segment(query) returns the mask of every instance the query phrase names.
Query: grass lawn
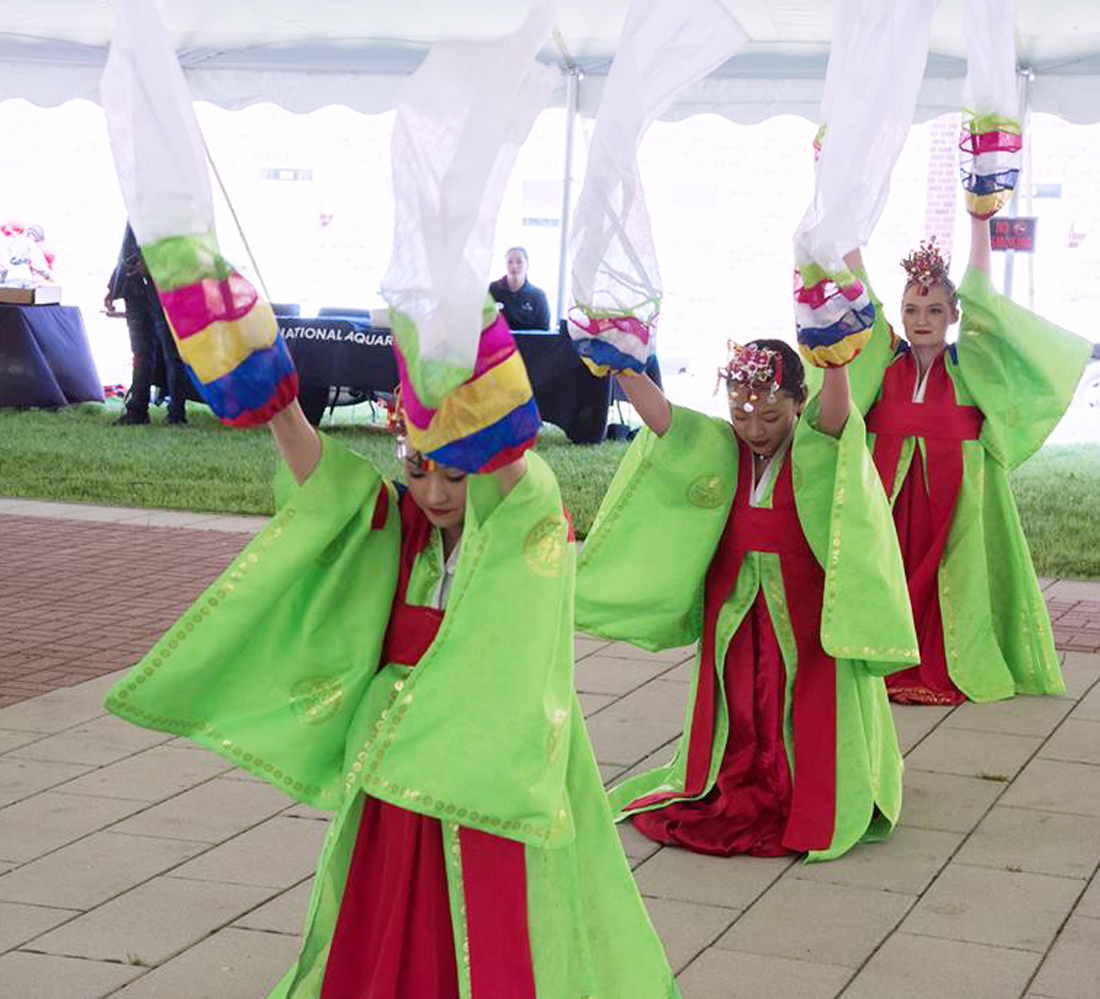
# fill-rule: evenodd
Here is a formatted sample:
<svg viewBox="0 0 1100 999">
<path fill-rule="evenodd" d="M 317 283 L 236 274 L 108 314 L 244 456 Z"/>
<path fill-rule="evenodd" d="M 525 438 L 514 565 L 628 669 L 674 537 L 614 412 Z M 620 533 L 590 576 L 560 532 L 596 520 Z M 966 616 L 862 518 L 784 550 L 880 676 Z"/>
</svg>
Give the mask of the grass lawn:
<svg viewBox="0 0 1100 999">
<path fill-rule="evenodd" d="M 266 429 L 243 431 L 222 427 L 204 407 L 190 406 L 188 428 L 163 426 L 164 411 L 154 409 L 151 426 L 121 428 L 110 426 L 122 409 L 117 404 L 84 404 L 57 411 L 0 409 L 0 495 L 113 505 L 257 514 L 273 513 L 270 481 L 275 465 L 275 449 Z M 1100 445 L 1047 446 L 1010 477 L 1038 573 L 1047 576 L 1100 579 Z M 578 535 L 585 535 L 627 445 L 622 441 L 583 446 L 572 445 L 560 430 L 548 426 L 540 436 L 537 449 L 557 473 L 565 503 L 573 513 Z M 363 427 L 365 406 L 340 410 L 323 429 L 372 460 L 388 476 L 399 473 L 390 436 L 382 430 Z"/>
</svg>

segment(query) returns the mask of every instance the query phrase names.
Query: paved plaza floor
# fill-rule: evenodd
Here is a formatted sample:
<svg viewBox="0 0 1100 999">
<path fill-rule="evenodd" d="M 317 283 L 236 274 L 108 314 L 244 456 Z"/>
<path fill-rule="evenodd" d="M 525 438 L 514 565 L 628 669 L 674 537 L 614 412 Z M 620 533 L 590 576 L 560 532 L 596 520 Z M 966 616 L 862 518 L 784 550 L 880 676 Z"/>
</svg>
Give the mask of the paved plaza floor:
<svg viewBox="0 0 1100 999">
<path fill-rule="evenodd" d="M 262 999 L 293 959 L 326 818 L 185 741 L 131 726 L 103 712 L 102 697 L 121 669 L 136 660 L 245 543 L 258 519 L 0 500 L 0 999 Z M 1043 580 L 1069 689 L 1066 696 L 947 708 L 894 707 L 907 767 L 902 823 L 889 842 L 857 847 L 841 860 L 811 866 L 793 859 L 713 858 L 652 844 L 628 826 L 619 827 L 640 888 L 688 999 L 1097 999 L 1100 989 L 1100 583 Z M 578 635 L 576 680 L 598 760 L 607 781 L 669 758 L 679 734 L 688 687 L 691 649 L 653 653 Z"/>
</svg>

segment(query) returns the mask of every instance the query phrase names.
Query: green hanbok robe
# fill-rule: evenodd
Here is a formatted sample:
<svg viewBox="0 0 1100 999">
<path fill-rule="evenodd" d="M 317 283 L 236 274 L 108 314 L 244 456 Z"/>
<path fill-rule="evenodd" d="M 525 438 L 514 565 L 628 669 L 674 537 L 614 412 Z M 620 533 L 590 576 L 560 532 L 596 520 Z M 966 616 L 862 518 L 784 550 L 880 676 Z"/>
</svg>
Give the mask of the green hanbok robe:
<svg viewBox="0 0 1100 999">
<path fill-rule="evenodd" d="M 738 515 L 737 491 L 746 487 L 737 441 L 730 423 L 674 406 L 670 428 L 662 438 L 643 429 L 622 461 L 582 550 L 577 578 L 577 621 L 581 630 L 654 650 L 699 642 L 683 735 L 673 761 L 622 783 L 609 793 L 617 818 L 671 801 L 702 800 L 716 785 L 731 729 L 724 663 L 733 638 L 762 594 L 786 670 L 781 737 L 797 798 L 799 782 L 798 729 L 792 705 L 800 665 L 793 621 L 796 601 L 811 599 L 788 590 L 780 553 L 747 550 L 708 636 L 705 583 L 722 536 Z M 822 597 L 809 609 L 825 655 L 825 682 L 835 689 L 835 718 L 825 719 L 835 735 L 832 824 L 808 858 L 818 860 L 838 857 L 862 839 L 884 836 L 897 820 L 901 803 L 902 761 L 881 675 L 916 660 L 916 645 L 901 563 L 886 501 L 866 448 L 862 418 L 854 410 L 839 440 L 815 429 L 816 404 L 812 404 L 798 424 L 787 458 L 797 516 L 794 524 L 825 576 Z M 704 751 L 705 781 L 693 790 L 687 782 L 697 708 L 702 699 L 713 699 L 713 733 Z M 775 493 L 774 479 L 758 504 L 769 508 Z M 702 666 L 708 640 L 713 648 L 713 667 Z M 732 668 L 754 670 L 751 660 Z"/>
<path fill-rule="evenodd" d="M 305 803 L 334 813 L 315 876 L 300 955 L 271 999 L 315 999 L 319 995 L 366 794 L 441 822 L 461 999 L 498 999 L 472 992 L 463 886 L 460 829 L 480 830 L 524 845 L 528 933 L 535 985 L 539 999 L 673 999 L 680 994 L 631 876 L 614 827 L 573 687 L 573 600 L 575 556 L 554 475 L 536 454 L 527 453 L 527 473 L 503 499 L 495 476 L 470 476 L 461 550 L 439 632 L 414 669 L 379 662 L 396 586 L 400 533 L 396 490 L 365 460 L 324 437 L 322 461 L 302 486 L 287 484 L 273 520 L 106 698 L 109 710 L 137 724 L 189 737 Z M 406 599 L 426 603 L 441 571 L 437 536 L 413 566 Z"/>
<path fill-rule="evenodd" d="M 1007 475 L 1040 447 L 1065 413 L 1089 357 L 1089 345 L 1082 339 L 1046 321 L 997 293 L 985 273 L 969 268 L 958 290 L 962 311 L 958 342 L 945 349 L 928 374 L 930 386 L 938 375 L 947 387 L 940 402 L 911 403 L 912 377 L 902 380 L 902 365 L 914 366 L 906 346 L 894 336 L 879 301 L 872 341 L 849 367 L 853 403 L 867 415 L 868 440 L 893 505 L 897 506 L 908 477 L 920 476 L 915 487 L 931 494 L 932 518 L 949 522 L 937 566 L 931 564 L 926 599 L 912 592 L 925 674 L 931 661 L 945 662 L 947 682 L 973 701 L 992 701 L 1022 694 L 1056 694 L 1064 691 L 1051 628 Z M 892 438 L 872 432 L 885 401 L 909 407 L 920 427 L 895 426 Z M 907 543 L 906 511 L 895 509 L 911 583 L 926 543 Z M 903 697 L 909 674 L 897 674 L 889 680 Z M 923 625 L 927 614 L 938 611 L 942 624 Z M 974 428 L 951 429 L 969 414 Z"/>
</svg>

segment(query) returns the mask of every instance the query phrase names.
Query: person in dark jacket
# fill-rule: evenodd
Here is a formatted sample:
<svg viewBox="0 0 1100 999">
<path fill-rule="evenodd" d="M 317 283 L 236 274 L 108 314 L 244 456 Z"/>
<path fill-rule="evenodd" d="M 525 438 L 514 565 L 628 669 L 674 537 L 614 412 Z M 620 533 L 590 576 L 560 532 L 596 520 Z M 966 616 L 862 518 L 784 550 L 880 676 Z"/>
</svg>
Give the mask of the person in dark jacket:
<svg viewBox="0 0 1100 999">
<path fill-rule="evenodd" d="M 169 397 L 166 424 L 186 425 L 185 404 L 188 378 L 160 304 L 155 286 L 147 271 L 139 246 L 131 228 L 127 225 L 117 264 L 110 278 L 104 303 L 108 312 L 113 314 L 115 302 L 121 297 L 125 303 L 125 312 L 133 354 L 132 383 L 126 398 L 126 411 L 115 423 L 123 426 L 149 423 L 150 390 L 158 351 L 162 354 L 167 375 Z"/>
<path fill-rule="evenodd" d="M 506 252 L 506 274 L 490 284 L 489 290 L 494 300 L 500 304 L 507 324 L 512 330 L 548 330 L 550 326 L 550 311 L 545 293 L 527 280 L 528 258 L 526 250 L 517 245 Z"/>
</svg>

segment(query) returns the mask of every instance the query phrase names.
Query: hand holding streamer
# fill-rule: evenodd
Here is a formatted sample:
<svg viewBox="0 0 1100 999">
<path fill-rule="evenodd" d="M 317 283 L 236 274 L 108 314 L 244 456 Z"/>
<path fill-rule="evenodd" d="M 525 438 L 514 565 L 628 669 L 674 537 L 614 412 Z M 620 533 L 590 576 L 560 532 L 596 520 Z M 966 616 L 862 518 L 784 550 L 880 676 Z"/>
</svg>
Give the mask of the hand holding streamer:
<svg viewBox="0 0 1100 999">
<path fill-rule="evenodd" d="M 967 210 L 976 218 L 989 219 L 1010 200 L 1018 179 L 1022 154 L 1022 139 L 1019 115 L 1014 37 L 1015 0 L 969 0 L 964 25 L 967 48 L 967 75 L 964 84 L 959 163 Z"/>
<path fill-rule="evenodd" d="M 819 134 L 820 156 L 817 166 L 814 198 L 795 233 L 795 315 L 800 352 L 809 363 L 819 367 L 841 366 L 852 360 L 869 340 L 875 312 L 866 287 L 843 263 L 846 253 L 866 243 L 885 206 L 892 170 L 908 134 L 925 65 L 934 0 L 839 0 L 834 15 L 833 35 L 822 106 L 824 130 Z"/>
<path fill-rule="evenodd" d="M 437 43 L 399 94 L 392 152 L 396 208 L 394 251 L 381 289 L 391 308 L 408 446 L 426 458 L 470 472 L 489 472 L 515 458 L 534 442 L 540 420 L 524 365 L 509 330 L 486 291 L 496 218 L 517 153 L 557 81 L 557 70 L 534 60 L 550 33 L 551 11 L 544 6 L 535 8 L 517 33 L 503 41 Z"/>
<path fill-rule="evenodd" d="M 656 253 L 637 164 L 637 149 L 650 123 L 670 105 L 676 94 L 733 56 L 748 40 L 741 26 L 718 0 L 682 0 L 676 4 L 658 0 L 634 0 L 628 11 L 619 47 L 609 74 L 593 132 L 585 178 L 574 215 L 572 285 L 575 304 L 569 315 L 569 330 L 581 358 L 595 374 L 642 372 L 651 353 L 662 292 Z"/>
<path fill-rule="evenodd" d="M 297 395 L 297 375 L 270 307 L 220 253 L 214 226 L 214 211 L 202 137 L 191 104 L 190 92 L 155 3 L 148 0 L 119 0 L 115 32 L 101 83 L 101 95 L 124 204 L 185 366 L 206 402 L 224 423 L 242 426 L 259 425 L 287 406 Z"/>
</svg>

